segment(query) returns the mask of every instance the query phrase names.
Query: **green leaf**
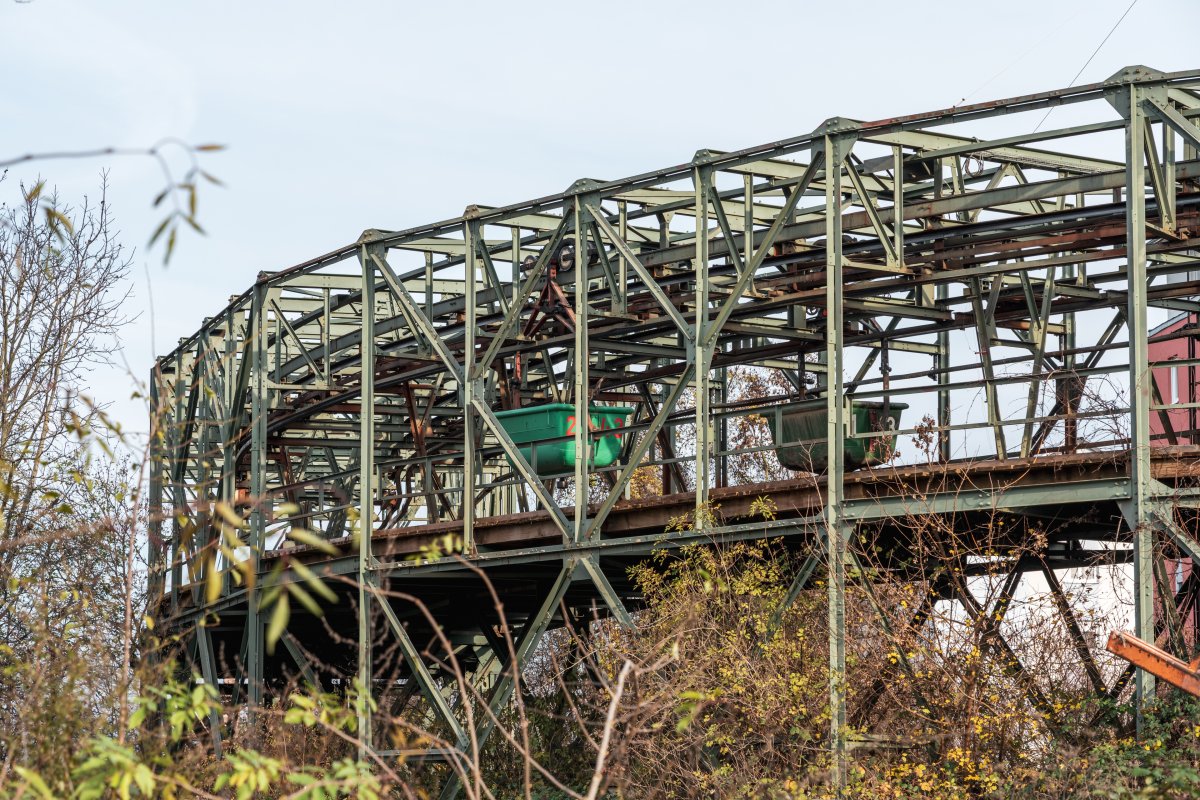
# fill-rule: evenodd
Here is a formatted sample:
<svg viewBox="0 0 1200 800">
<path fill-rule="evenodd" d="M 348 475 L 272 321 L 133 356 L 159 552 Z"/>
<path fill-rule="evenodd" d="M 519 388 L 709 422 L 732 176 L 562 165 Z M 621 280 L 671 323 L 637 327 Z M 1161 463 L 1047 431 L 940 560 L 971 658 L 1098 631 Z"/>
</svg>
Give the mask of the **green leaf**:
<svg viewBox="0 0 1200 800">
<path fill-rule="evenodd" d="M 47 800 L 54 800 L 55 796 L 51 791 L 42 778 L 36 772 L 20 766 L 14 766 L 14 770 L 21 778 L 27 786 L 33 790 L 36 795 Z"/>
<path fill-rule="evenodd" d="M 292 569 L 308 584 L 310 588 L 331 603 L 337 603 L 337 595 L 316 575 L 304 564 L 298 561 L 291 564 Z"/>
<path fill-rule="evenodd" d="M 148 247 L 153 247 L 155 243 L 160 237 L 172 220 L 172 216 L 168 216 L 162 220 L 153 233 L 148 242 Z"/>
<path fill-rule="evenodd" d="M 214 506 L 216 511 L 227 523 L 235 528 L 242 528 L 247 524 L 240 514 L 229 504 L 219 500 Z"/>
<path fill-rule="evenodd" d="M 168 264 L 174 249 L 177 237 L 178 227 L 172 227 L 168 236 L 163 263 Z"/>
<path fill-rule="evenodd" d="M 303 544 L 331 555 L 336 555 L 338 551 L 336 547 L 326 540 L 314 533 L 302 528 L 294 528 L 288 532 L 288 537 L 297 542 Z"/>
<path fill-rule="evenodd" d="M 68 233 L 74 233 L 73 225 L 68 217 L 54 208 L 47 206 L 45 209 L 45 214 L 48 226 L 55 235 L 62 239 L 59 227 L 65 228 Z"/>
<path fill-rule="evenodd" d="M 275 646 L 281 637 L 287 626 L 290 614 L 289 594 L 282 593 L 277 601 L 266 632 L 266 647 L 268 654 L 273 654 Z"/>
<path fill-rule="evenodd" d="M 217 600 L 220 594 L 222 586 L 222 571 L 217 569 L 215 555 L 210 555 L 205 566 L 206 572 L 206 576 L 205 595 L 207 604 L 212 604 Z"/>
<path fill-rule="evenodd" d="M 283 584 L 277 582 L 265 589 L 261 597 L 260 605 L 260 609 L 264 610 L 270 606 L 278 597 L 284 588 Z"/>
<path fill-rule="evenodd" d="M 27 203 L 31 203 L 37 200 L 40 196 L 45 184 L 45 180 L 41 180 L 31 189 L 25 193 L 24 198 Z"/>
<path fill-rule="evenodd" d="M 299 584 L 292 582 L 287 585 L 288 592 L 294 597 L 315 617 L 323 617 L 324 611 L 312 596 Z"/>
</svg>

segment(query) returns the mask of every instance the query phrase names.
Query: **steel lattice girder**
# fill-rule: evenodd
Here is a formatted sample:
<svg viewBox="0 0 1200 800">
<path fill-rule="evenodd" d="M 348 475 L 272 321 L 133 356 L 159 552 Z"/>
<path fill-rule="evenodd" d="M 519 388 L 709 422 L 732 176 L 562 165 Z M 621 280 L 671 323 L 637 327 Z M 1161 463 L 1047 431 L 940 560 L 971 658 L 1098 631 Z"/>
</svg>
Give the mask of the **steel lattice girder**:
<svg viewBox="0 0 1200 800">
<path fill-rule="evenodd" d="M 913 513 L 901 484 L 869 486 L 833 458 L 816 499 L 778 524 L 707 514 L 716 497 L 733 510 L 759 491 L 796 499 L 799 486 L 728 486 L 730 421 L 768 410 L 726 399 L 725 370 L 752 365 L 783 374 L 792 388 L 765 408 L 802 395 L 827 399 L 829 441 L 846 436 L 845 394 L 903 402 L 934 398 L 926 423 L 899 433 L 935 436 L 939 460 L 970 444 L 978 458 L 920 496 L 924 514 L 1125 504 L 1135 525 L 1139 637 L 1153 638 L 1149 552 L 1156 492 L 1190 478 L 1188 450 L 1152 455 L 1151 419 L 1169 425 L 1170 400 L 1148 378 L 1148 309 L 1200 312 L 1200 72 L 1165 74 L 1134 66 L 1101 83 L 875 122 L 832 118 L 809 134 L 736 151 L 702 150 L 689 162 L 615 181 L 579 181 L 563 193 L 503 207 L 470 206 L 462 217 L 400 231 L 367 230 L 357 242 L 259 280 L 156 364 L 152 377 L 152 578 L 181 622 L 216 609 L 245 609 L 249 676 L 265 679 L 254 600 L 232 586 L 207 608 L 200 590 L 217 534 L 213 504 L 251 496 L 248 539 L 265 572 L 290 525 L 302 524 L 340 543 L 366 520 L 374 536 L 357 538 L 357 554 L 326 560 L 301 548 L 290 555 L 367 582 L 461 572 L 453 561 L 401 562 L 396 544 L 452 535 L 471 562 L 490 569 L 559 569 L 565 560 L 587 559 L 565 601 L 632 602 L 620 573 L 628 559 L 706 536 L 813 539 L 812 532 Z M 624 468 L 592 469 L 586 459 L 547 487 L 497 423 L 493 410 L 547 402 L 571 403 L 580 417 L 592 401 L 625 403 L 638 409 L 626 432 Z M 661 471 L 669 499 L 622 502 L 624 490 L 641 461 Z M 1062 106 L 1089 122 L 1028 134 L 1021 114 Z M 1105 380 L 1131 387 L 1128 404 L 1083 408 L 1082 388 Z M 1015 477 L 979 486 L 980 475 L 1035 466 L 1077 471 L 1073 482 Z M 370 679 L 367 615 L 377 596 L 360 592 L 358 670 Z M 667 511 L 691 515 L 691 531 L 653 532 Z M 1008 136 L 969 137 L 963 128 L 1014 121 Z M 1122 541 L 1115 525 L 1077 531 L 1080 541 Z M 831 620 L 837 632 L 840 581 L 830 581 Z M 825 537 L 834 563 L 844 562 L 842 536 Z M 1124 421 L 1129 435 L 1099 437 L 1099 427 Z M 951 401 L 982 387 L 983 405 Z M 579 452 L 592 445 L 588 430 L 572 433 Z M 594 479 L 608 489 L 598 504 L 588 493 Z M 694 449 L 676 437 L 690 430 L 698 438 Z M 1153 681 L 1142 674 L 1137 689 L 1145 697 Z"/>
</svg>

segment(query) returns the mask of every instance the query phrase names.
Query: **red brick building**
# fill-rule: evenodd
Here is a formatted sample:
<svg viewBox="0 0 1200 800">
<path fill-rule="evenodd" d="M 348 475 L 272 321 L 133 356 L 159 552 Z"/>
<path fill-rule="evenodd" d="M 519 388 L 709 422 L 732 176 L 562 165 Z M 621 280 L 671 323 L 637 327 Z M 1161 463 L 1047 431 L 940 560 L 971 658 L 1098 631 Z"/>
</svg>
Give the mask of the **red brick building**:
<svg viewBox="0 0 1200 800">
<path fill-rule="evenodd" d="M 1150 411 L 1151 434 L 1155 445 L 1200 444 L 1200 408 L 1186 407 L 1197 402 L 1197 386 L 1200 382 L 1200 367 L 1191 362 L 1200 357 L 1200 316 L 1193 313 L 1181 313 L 1151 331 L 1149 341 L 1149 359 L 1158 394 L 1154 405 L 1170 404 L 1184 406 L 1163 411 Z M 1178 592 L 1190 576 L 1193 568 L 1192 559 L 1183 559 L 1176 561 L 1166 560 L 1167 580 L 1174 592 Z M 1200 637 L 1200 620 L 1194 605 L 1183 621 L 1184 634 L 1191 645 Z"/>
</svg>

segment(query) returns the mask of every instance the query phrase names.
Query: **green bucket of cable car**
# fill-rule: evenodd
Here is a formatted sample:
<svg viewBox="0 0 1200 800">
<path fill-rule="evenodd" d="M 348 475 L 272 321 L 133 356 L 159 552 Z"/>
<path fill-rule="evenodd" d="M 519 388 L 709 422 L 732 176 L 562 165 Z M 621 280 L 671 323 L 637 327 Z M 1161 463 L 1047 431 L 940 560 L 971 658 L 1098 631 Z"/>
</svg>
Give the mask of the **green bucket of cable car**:
<svg viewBox="0 0 1200 800">
<path fill-rule="evenodd" d="M 761 411 L 767 420 L 780 462 L 786 468 L 798 471 L 823 472 L 829 467 L 829 451 L 827 443 L 828 408 L 825 399 L 792 404 Z M 908 408 L 907 404 L 895 402 L 851 401 L 847 424 L 852 435 L 843 440 L 843 454 L 845 469 L 850 470 L 886 462 L 891 458 L 895 448 L 895 434 L 857 438 L 857 435 L 898 430 L 901 413 Z"/>
<path fill-rule="evenodd" d="M 575 435 L 577 423 L 574 404 L 552 403 L 496 412 L 496 417 L 524 457 L 534 468 L 537 474 L 544 477 L 574 470 L 576 458 L 576 445 L 574 441 L 547 441 Z M 589 407 L 589 431 L 613 431 L 591 438 L 591 468 L 603 468 L 613 465 L 620 456 L 623 434 L 621 430 L 635 409 L 629 407 L 593 405 Z"/>
</svg>

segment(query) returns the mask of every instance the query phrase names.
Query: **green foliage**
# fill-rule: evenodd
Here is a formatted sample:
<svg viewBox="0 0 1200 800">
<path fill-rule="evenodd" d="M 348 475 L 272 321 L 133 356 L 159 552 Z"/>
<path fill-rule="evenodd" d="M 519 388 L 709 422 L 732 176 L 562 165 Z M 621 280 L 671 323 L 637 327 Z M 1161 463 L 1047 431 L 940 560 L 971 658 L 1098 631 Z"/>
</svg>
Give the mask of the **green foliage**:
<svg viewBox="0 0 1200 800">
<path fill-rule="evenodd" d="M 1092 784 L 1095 796 L 1120 800 L 1139 798 L 1159 798 L 1173 800 L 1200 796 L 1200 701 L 1173 691 L 1146 710 L 1143 733 L 1140 738 L 1123 736 L 1099 743 L 1087 753 L 1081 765 L 1078 759 L 1061 770 L 1060 780 L 1069 780 L 1073 771 L 1075 782 Z M 1124 708 L 1130 714 L 1133 708 Z"/>
<path fill-rule="evenodd" d="M 159 716 L 167 722 L 171 741 L 178 742 L 194 725 L 202 723 L 206 716 L 219 707 L 216 688 L 199 682 L 198 676 L 192 676 L 195 684 L 190 691 L 175 679 L 170 679 L 162 686 L 149 685 L 146 689 L 146 694 L 140 697 L 129 722 L 131 727 L 138 728 L 155 716 Z"/>
<path fill-rule="evenodd" d="M 84 759 L 75 772 L 76 787 L 72 795 L 77 800 L 98 800 L 108 795 L 110 791 L 122 800 L 128 800 L 132 797 L 153 797 L 158 776 L 152 766 L 144 762 L 132 746 L 119 744 L 115 740 L 105 737 L 98 737 L 92 741 Z"/>
<path fill-rule="evenodd" d="M 785 797 L 796 787 L 810 784 L 825 768 L 825 746 L 829 725 L 824 647 L 827 641 L 820 597 L 806 593 L 781 614 L 779 610 L 796 565 L 777 540 L 692 546 L 673 552 L 663 550 L 630 572 L 646 599 L 637 631 L 622 634 L 607 662 L 611 671 L 620 657 L 661 667 L 639 675 L 634 706 L 641 733 L 627 748 L 632 756 L 624 777 L 630 797 L 653 790 L 658 796 Z M 776 510 L 763 501 L 754 513 L 769 520 Z"/>
<path fill-rule="evenodd" d="M 42 196 L 46 184 L 45 180 L 40 180 L 31 188 L 23 191 L 23 196 L 26 203 L 37 205 L 42 211 L 46 228 L 51 231 L 61 244 L 66 241 L 66 235 L 74 231 L 74 226 L 70 218 L 57 208 L 53 200 Z"/>
<path fill-rule="evenodd" d="M 274 784 L 278 782 L 284 766 L 280 759 L 264 756 L 254 750 L 244 750 L 232 753 L 225 759 L 231 770 L 219 774 L 214 784 L 214 790 L 219 792 L 227 789 L 232 789 L 237 800 L 248 800 L 256 794 L 266 795 Z"/>
<path fill-rule="evenodd" d="M 108 147 L 92 150 L 33 153 L 14 158 L 0 158 L 0 177 L 9 166 L 36 161 L 122 156 L 150 157 L 157 163 L 165 181 L 164 188 L 152 199 L 152 208 L 165 208 L 166 213 L 152 233 L 147 246 L 152 250 L 159 241 L 164 242 L 164 264 L 169 263 L 183 225 L 201 235 L 206 235 L 198 219 L 199 186 L 203 183 L 222 187 L 222 181 L 200 166 L 200 157 L 225 150 L 225 146 L 218 144 L 193 145 L 175 138 L 166 138 L 147 148 L 124 148 Z M 44 214 L 45 225 L 62 241 L 74 231 L 72 219 L 58 208 L 52 197 L 44 197 L 45 181 L 40 181 L 24 193 L 27 204 L 36 204 Z M 187 161 L 187 168 L 179 175 L 172 165 L 172 157 L 180 155 Z"/>
<path fill-rule="evenodd" d="M 372 713 L 376 710 L 375 702 L 364 693 L 356 681 L 345 705 L 341 704 L 337 695 L 324 693 L 294 694 L 291 698 L 291 705 L 284 715 L 284 723 L 292 725 L 302 725 L 309 728 L 318 727 L 354 734 L 357 730 L 357 715 L 355 711 L 359 702 L 368 702 Z"/>
<path fill-rule="evenodd" d="M 208 792 L 243 800 L 283 796 L 307 800 L 329 800 L 340 797 L 357 797 L 375 800 L 389 791 L 372 764 L 347 757 L 296 762 L 281 754 L 271 754 L 258 749 L 232 744 L 221 760 L 188 758 L 187 752 L 199 738 L 207 737 L 206 723 L 223 712 L 216 691 L 193 678 L 190 687 L 174 677 L 166 677 L 137 700 L 129 738 L 125 743 L 110 736 L 95 736 L 80 748 L 69 780 L 55 788 L 36 771 L 23 766 L 14 768 L 18 780 L 0 784 L 0 799 L 68 797 L 81 800 L 187 797 Z M 355 690 L 346 698 L 327 693 L 295 694 L 283 718 L 283 728 L 319 729 L 354 736 L 357 723 L 352 707 L 363 695 Z"/>
</svg>

